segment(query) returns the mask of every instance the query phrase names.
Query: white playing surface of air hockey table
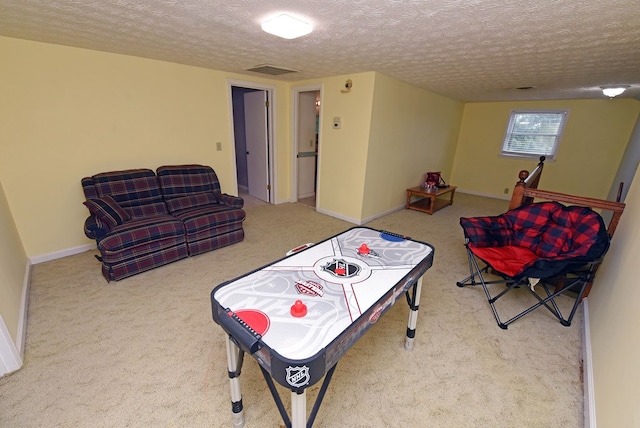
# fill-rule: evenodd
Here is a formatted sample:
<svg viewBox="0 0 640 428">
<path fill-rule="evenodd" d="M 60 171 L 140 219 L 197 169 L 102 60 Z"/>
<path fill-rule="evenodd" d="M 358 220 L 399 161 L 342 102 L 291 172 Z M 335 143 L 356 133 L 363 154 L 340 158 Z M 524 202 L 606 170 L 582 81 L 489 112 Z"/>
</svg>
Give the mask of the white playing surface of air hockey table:
<svg viewBox="0 0 640 428">
<path fill-rule="evenodd" d="M 396 234 L 364 227 L 355 227 L 314 245 L 307 244 L 291 251 L 288 256 L 216 287 L 211 294 L 213 319 L 228 334 L 227 355 L 231 389 L 233 424 L 238 427 L 245 425 L 240 383 L 240 371 L 245 353 L 249 353 L 258 362 L 286 426 L 297 428 L 312 425 L 339 358 L 405 293 L 410 308 L 405 349 L 412 350 L 423 274 L 432 266 L 434 251 L 431 245 Z M 307 420 L 305 389 L 324 378 L 324 383 Z M 291 420 L 274 385 L 273 380 L 291 390 Z"/>
</svg>

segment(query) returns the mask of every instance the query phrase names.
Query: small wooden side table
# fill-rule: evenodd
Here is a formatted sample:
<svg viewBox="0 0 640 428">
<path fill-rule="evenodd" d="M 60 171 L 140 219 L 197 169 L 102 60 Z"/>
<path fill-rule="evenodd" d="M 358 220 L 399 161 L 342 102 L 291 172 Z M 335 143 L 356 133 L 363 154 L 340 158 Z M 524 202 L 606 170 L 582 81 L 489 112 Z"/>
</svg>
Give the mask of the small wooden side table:
<svg viewBox="0 0 640 428">
<path fill-rule="evenodd" d="M 434 191 L 429 191 L 419 186 L 407 189 L 407 196 L 406 209 L 410 209 L 425 212 L 431 215 L 436 211 L 445 207 L 453 204 L 453 201 L 456 187 L 451 185 L 445 188 L 438 188 Z M 450 194 L 450 199 L 442 198 L 438 199 L 438 197 L 446 194 Z M 419 197 L 416 201 L 412 202 L 412 197 L 414 196 Z"/>
</svg>

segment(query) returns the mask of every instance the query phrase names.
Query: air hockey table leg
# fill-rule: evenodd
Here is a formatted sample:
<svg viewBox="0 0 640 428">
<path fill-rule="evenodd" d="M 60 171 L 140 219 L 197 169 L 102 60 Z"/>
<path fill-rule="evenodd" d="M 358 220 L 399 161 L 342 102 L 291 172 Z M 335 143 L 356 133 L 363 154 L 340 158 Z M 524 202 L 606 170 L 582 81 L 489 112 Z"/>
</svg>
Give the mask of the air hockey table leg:
<svg viewBox="0 0 640 428">
<path fill-rule="evenodd" d="M 420 277 L 414 287 L 414 291 L 413 295 L 411 299 L 408 298 L 408 301 L 410 309 L 407 331 L 407 335 L 404 347 L 405 347 L 405 350 L 409 351 L 413 350 L 414 345 L 415 331 L 416 330 L 418 313 L 422 283 L 423 277 Z"/>
<path fill-rule="evenodd" d="M 230 384 L 232 407 L 232 423 L 234 428 L 243 428 L 245 423 L 244 417 L 241 390 L 239 378 L 243 360 L 244 352 L 237 347 L 229 336 L 226 342 L 228 365 L 228 371 L 230 380 Z"/>
<path fill-rule="evenodd" d="M 306 389 L 301 392 L 291 391 L 291 428 L 302 428 L 307 426 L 306 405 Z"/>
</svg>

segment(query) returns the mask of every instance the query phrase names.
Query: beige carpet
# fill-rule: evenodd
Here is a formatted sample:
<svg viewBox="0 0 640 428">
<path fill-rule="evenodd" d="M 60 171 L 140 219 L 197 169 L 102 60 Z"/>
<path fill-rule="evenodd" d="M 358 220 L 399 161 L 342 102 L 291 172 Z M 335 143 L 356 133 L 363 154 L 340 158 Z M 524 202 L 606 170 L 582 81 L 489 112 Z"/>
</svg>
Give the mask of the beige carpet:
<svg viewBox="0 0 640 428">
<path fill-rule="evenodd" d="M 107 283 L 102 276 L 92 251 L 34 266 L 30 292 L 25 362 L 20 371 L 0 379 L 0 427 L 223 427 L 231 425 L 229 382 L 227 375 L 224 333 L 211 318 L 210 292 L 216 285 L 269 262 L 302 243 L 319 241 L 354 225 L 318 213 L 303 204 L 248 206 L 244 242 L 169 265 L 119 282 Z M 405 209 L 371 222 L 368 226 L 405 234 L 435 246 L 434 264 L 425 277 L 414 351 L 406 352 L 403 347 L 408 308 L 402 299 L 340 360 L 314 427 L 579 427 L 583 425 L 583 394 L 581 378 L 582 309 L 571 327 L 563 327 L 545 310 L 538 310 L 501 331 L 497 326 L 481 288 L 457 288 L 455 282 L 469 275 L 459 216 L 498 214 L 506 209 L 506 201 L 457 194 L 455 204 L 431 215 Z M 282 422 L 254 359 L 246 357 L 241 379 L 247 427 L 278 427 Z M 309 409 L 320 384 L 309 389 Z M 284 403 L 289 404 L 289 392 L 282 387 Z"/>
</svg>

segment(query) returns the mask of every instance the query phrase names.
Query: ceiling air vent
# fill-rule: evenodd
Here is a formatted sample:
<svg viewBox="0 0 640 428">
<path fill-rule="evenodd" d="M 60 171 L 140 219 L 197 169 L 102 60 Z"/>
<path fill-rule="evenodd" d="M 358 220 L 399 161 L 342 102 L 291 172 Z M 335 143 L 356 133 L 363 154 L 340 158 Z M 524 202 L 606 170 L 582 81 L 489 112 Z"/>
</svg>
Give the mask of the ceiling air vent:
<svg viewBox="0 0 640 428">
<path fill-rule="evenodd" d="M 275 76 L 295 72 L 299 72 L 299 70 L 291 69 L 286 68 L 267 64 L 262 64 L 246 70 L 249 71 L 266 74 Z"/>
</svg>

